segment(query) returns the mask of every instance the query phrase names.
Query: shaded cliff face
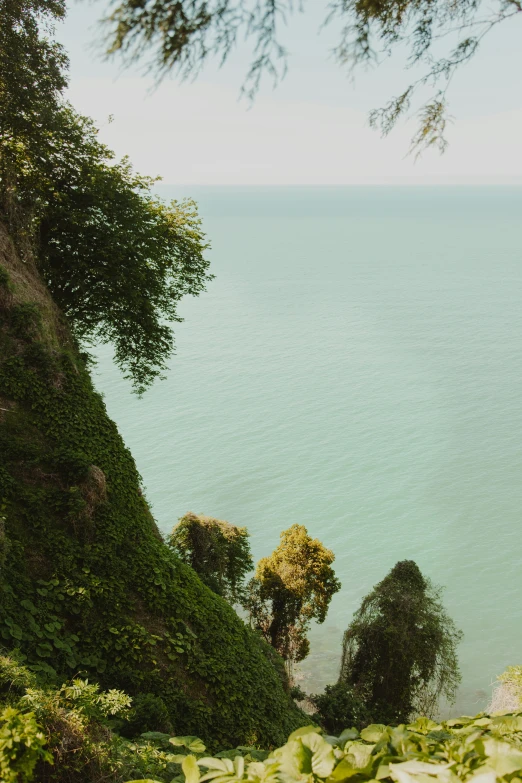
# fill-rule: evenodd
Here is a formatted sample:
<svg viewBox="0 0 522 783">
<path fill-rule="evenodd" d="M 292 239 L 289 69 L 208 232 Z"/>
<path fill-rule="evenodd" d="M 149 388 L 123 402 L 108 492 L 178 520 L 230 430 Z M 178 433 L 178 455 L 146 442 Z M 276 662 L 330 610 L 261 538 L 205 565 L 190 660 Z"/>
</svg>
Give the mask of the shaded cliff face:
<svg viewBox="0 0 522 783">
<path fill-rule="evenodd" d="M 31 666 L 49 676 L 70 677 L 83 670 L 107 687 L 160 695 L 167 705 L 176 734 L 197 734 L 213 744 L 232 746 L 245 743 L 278 744 L 302 720 L 283 689 L 282 681 L 264 645 L 225 602 L 204 586 L 190 568 L 180 562 L 163 542 L 140 490 L 137 469 L 92 383 L 61 316 L 35 270 L 19 261 L 4 229 L 0 228 L 0 646 L 21 648 Z"/>
</svg>

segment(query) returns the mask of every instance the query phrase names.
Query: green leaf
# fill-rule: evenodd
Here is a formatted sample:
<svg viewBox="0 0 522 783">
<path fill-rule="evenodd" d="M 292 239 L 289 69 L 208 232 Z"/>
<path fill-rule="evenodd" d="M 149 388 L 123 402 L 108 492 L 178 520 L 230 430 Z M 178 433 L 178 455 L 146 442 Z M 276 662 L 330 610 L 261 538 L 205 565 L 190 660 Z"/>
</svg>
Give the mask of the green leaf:
<svg viewBox="0 0 522 783">
<path fill-rule="evenodd" d="M 507 742 L 498 740 L 491 737 L 486 737 L 483 741 L 484 750 L 487 757 L 487 767 L 493 770 L 499 777 L 508 775 L 518 770 L 522 770 L 522 751 L 517 748 L 513 745 Z"/>
<path fill-rule="evenodd" d="M 344 745 L 347 741 L 354 740 L 359 738 L 359 732 L 354 728 L 349 729 L 345 729 L 341 734 L 338 739 L 339 741 L 339 745 Z"/>
<path fill-rule="evenodd" d="M 187 746 L 190 751 L 194 753 L 205 753 L 206 747 L 202 741 L 198 737 Z"/>
<path fill-rule="evenodd" d="M 319 734 L 323 731 L 318 727 L 314 725 L 309 725 L 304 727 L 299 728 L 290 734 L 288 738 L 287 742 L 291 742 L 305 735 L 312 733 Z"/>
<path fill-rule="evenodd" d="M 361 774 L 361 770 L 352 764 L 350 758 L 346 758 L 341 760 L 339 764 L 335 768 L 327 780 L 338 783 L 339 782 Z"/>
<path fill-rule="evenodd" d="M 186 783 L 199 783 L 200 777 L 200 773 L 198 765 L 195 757 L 191 755 L 184 757 L 182 765 L 183 772 L 185 775 Z"/>
<path fill-rule="evenodd" d="M 170 743 L 175 746 L 185 747 L 193 753 L 205 753 L 206 747 L 202 741 L 196 736 L 177 736 L 169 738 Z"/>
<path fill-rule="evenodd" d="M 364 741 L 372 743 L 377 743 L 385 732 L 387 727 L 383 724 L 372 724 L 360 731 L 360 736 Z"/>
<path fill-rule="evenodd" d="M 274 752 L 275 757 L 279 760 L 280 766 L 280 775 L 283 783 L 294 783 L 304 775 L 310 775 L 312 772 L 310 750 L 304 747 L 301 740 L 297 739 L 286 743 L 283 747 Z"/>
<path fill-rule="evenodd" d="M 205 757 L 197 760 L 198 766 L 203 766 L 210 769 L 218 770 L 222 772 L 226 772 L 227 768 L 225 764 L 221 759 L 210 757 Z"/>
<path fill-rule="evenodd" d="M 429 763 L 414 759 L 406 762 L 389 765 L 390 773 L 390 777 L 398 783 L 434 783 L 434 778 L 436 778 L 442 783 L 459 783 L 459 778 L 452 772 L 450 764 L 443 764 Z"/>
<path fill-rule="evenodd" d="M 182 764 L 187 755 L 184 754 L 165 754 L 165 757 L 167 761 L 171 763 Z"/>
<path fill-rule="evenodd" d="M 374 745 L 362 744 L 364 743 L 354 741 L 346 744 L 345 749 L 347 753 L 346 759 L 357 769 L 362 770 L 366 769 L 370 762 Z"/>
<path fill-rule="evenodd" d="M 487 770 L 489 771 L 480 771 L 471 777 L 467 779 L 467 783 L 496 783 L 497 777 L 493 771 Z"/>
<path fill-rule="evenodd" d="M 522 732 L 522 715 L 515 716 L 513 715 L 496 716 L 493 720 L 489 719 L 492 725 L 491 727 L 496 733 L 507 734 Z M 475 724 L 479 723 L 477 720 Z"/>
<path fill-rule="evenodd" d="M 474 720 L 473 717 L 467 716 L 462 716 L 459 718 L 451 719 L 445 722 L 448 727 L 464 726 L 470 723 Z"/>
<path fill-rule="evenodd" d="M 309 733 L 300 738 L 304 747 L 309 749 L 311 753 L 311 764 L 312 772 L 317 776 L 321 778 L 327 778 L 331 773 L 335 765 L 335 757 L 333 751 L 332 746 L 327 742 L 317 733 Z"/>
<path fill-rule="evenodd" d="M 488 726 L 492 723 L 492 719 L 489 717 L 485 717 L 477 719 L 473 722 L 474 727 L 475 726 L 484 727 L 484 726 Z"/>
<path fill-rule="evenodd" d="M 237 777 L 239 781 L 243 778 L 245 766 L 244 758 L 238 755 L 234 759 L 234 769 Z"/>
<path fill-rule="evenodd" d="M 415 722 L 407 726 L 408 730 L 418 732 L 426 735 L 431 731 L 439 731 L 443 728 L 441 725 L 425 717 L 419 717 Z"/>
<path fill-rule="evenodd" d="M 405 762 L 394 764 L 390 764 L 390 771 L 404 771 L 414 775 L 422 773 L 437 776 L 444 770 L 449 768 L 451 764 L 439 764 L 413 759 Z"/>
</svg>

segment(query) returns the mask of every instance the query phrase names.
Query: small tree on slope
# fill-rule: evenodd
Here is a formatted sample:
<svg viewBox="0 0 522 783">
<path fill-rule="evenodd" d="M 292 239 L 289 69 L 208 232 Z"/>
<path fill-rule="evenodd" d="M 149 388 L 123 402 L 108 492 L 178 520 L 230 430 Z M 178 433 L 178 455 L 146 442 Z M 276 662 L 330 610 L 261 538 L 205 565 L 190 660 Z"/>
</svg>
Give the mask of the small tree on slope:
<svg viewBox="0 0 522 783">
<path fill-rule="evenodd" d="M 331 599 L 341 586 L 331 566 L 335 555 L 318 540 L 311 538 L 304 526 L 295 524 L 281 534 L 281 543 L 270 556 L 260 560 L 257 566 L 255 576 L 249 583 L 249 597 L 247 603 L 253 625 L 259 629 L 267 640 L 280 654 L 290 667 L 292 662 L 303 660 L 309 652 L 309 642 L 306 635 L 311 621 L 324 622 Z"/>
<path fill-rule="evenodd" d="M 168 542 L 181 558 L 196 571 L 205 584 L 232 604 L 244 602 L 245 597 L 245 577 L 254 565 L 250 550 L 248 530 L 244 527 L 238 527 L 228 522 L 188 512 L 173 529 Z"/>
</svg>

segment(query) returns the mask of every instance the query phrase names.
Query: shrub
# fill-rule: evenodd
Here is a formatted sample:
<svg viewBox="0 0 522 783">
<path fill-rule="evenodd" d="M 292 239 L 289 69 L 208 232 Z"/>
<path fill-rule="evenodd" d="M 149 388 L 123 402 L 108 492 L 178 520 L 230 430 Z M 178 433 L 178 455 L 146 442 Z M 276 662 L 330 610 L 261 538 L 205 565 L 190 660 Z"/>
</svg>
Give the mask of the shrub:
<svg viewBox="0 0 522 783">
<path fill-rule="evenodd" d="M 34 674 L 30 672 L 22 662 L 12 655 L 0 655 L 0 698 L 2 702 L 9 704 L 14 704 L 26 693 L 27 689 L 36 687 L 36 678 Z"/>
<path fill-rule="evenodd" d="M 128 718 L 121 730 L 122 734 L 127 737 L 134 737 L 146 732 L 153 732 L 172 733 L 173 729 L 167 708 L 162 698 L 153 694 L 138 694 L 133 701 L 133 705 Z"/>
<path fill-rule="evenodd" d="M 510 666 L 502 674 L 497 677 L 497 683 L 494 689 L 491 702 L 488 708 L 488 712 L 507 711 L 517 711 L 522 710 L 522 666 Z"/>
<path fill-rule="evenodd" d="M 48 762 L 52 762 L 52 755 L 45 749 L 46 743 L 46 738 L 37 723 L 33 713 L 23 713 L 11 707 L 7 707 L 0 714 L 0 780 L 4 783 L 23 783 L 32 779 L 34 769 L 38 761 L 42 759 Z"/>
<path fill-rule="evenodd" d="M 316 710 L 314 717 L 329 733 L 335 735 L 339 734 L 347 727 L 361 728 L 371 722 L 371 716 L 363 700 L 354 691 L 352 687 L 341 681 L 333 685 L 326 686 L 324 693 L 308 697 Z"/>
</svg>

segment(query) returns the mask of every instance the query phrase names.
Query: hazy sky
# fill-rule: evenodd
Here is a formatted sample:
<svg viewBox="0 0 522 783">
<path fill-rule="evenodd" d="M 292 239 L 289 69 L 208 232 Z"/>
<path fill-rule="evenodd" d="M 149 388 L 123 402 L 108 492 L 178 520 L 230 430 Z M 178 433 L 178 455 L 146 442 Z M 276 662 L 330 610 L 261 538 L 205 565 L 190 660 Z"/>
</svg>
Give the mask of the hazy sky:
<svg viewBox="0 0 522 783">
<path fill-rule="evenodd" d="M 404 123 L 385 140 L 368 127 L 367 111 L 384 103 L 408 84 L 411 73 L 404 71 L 399 57 L 385 60 L 379 68 L 359 72 L 352 82 L 328 54 L 335 41 L 335 26 L 318 35 L 321 15 L 314 11 L 293 18 L 283 39 L 291 53 L 289 73 L 276 91 L 266 82 L 252 108 L 238 96 L 248 61 L 248 49 L 240 49 L 223 69 L 210 65 L 195 82 L 182 84 L 170 78 L 154 90 L 152 80 L 137 69 L 123 70 L 119 61 L 107 63 L 93 49 L 97 21 L 107 7 L 104 2 L 72 4 L 66 23 L 59 28 L 59 37 L 69 51 L 71 62 L 70 98 L 78 110 L 95 118 L 101 129 L 101 138 L 120 155 L 128 154 L 139 172 L 163 176 L 164 183 L 193 184 L 318 184 L 468 182 L 522 182 L 522 18 L 507 22 L 487 36 L 479 53 L 455 78 L 450 90 L 450 109 L 455 120 L 448 133 L 450 148 L 444 156 L 432 151 L 416 162 L 406 154 L 415 125 Z"/>
</svg>

